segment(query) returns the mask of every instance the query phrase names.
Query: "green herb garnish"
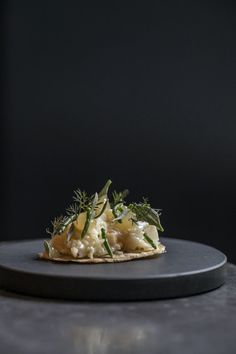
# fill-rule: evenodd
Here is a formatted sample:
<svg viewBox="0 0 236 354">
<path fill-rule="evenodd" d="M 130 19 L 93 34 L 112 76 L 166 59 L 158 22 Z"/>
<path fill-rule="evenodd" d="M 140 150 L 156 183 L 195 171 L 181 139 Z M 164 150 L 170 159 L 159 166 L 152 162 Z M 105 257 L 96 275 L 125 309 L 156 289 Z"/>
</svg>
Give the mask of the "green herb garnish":
<svg viewBox="0 0 236 354">
<path fill-rule="evenodd" d="M 144 232 L 144 236 L 143 234 L 145 240 L 155 249 L 157 249 L 156 245 L 155 244 L 151 238 L 145 233 Z"/>
<path fill-rule="evenodd" d="M 129 194 L 129 192 L 126 188 L 126 190 L 119 192 L 114 191 L 112 194 L 112 200 L 110 203 L 111 209 L 112 207 L 112 212 L 114 216 L 114 220 L 112 221 L 117 221 L 120 223 L 122 223 L 122 219 L 127 215 L 127 213 L 123 208 L 125 201 L 124 202 L 125 197 Z"/>
<path fill-rule="evenodd" d="M 73 217 L 71 216 L 76 216 L 76 217 L 80 214 L 81 210 L 80 206 L 78 204 L 74 203 L 70 205 L 66 210 L 67 215 Z"/>
<path fill-rule="evenodd" d="M 53 229 L 51 230 L 47 228 L 46 231 L 52 237 L 63 232 L 69 224 L 73 223 L 81 212 L 86 212 L 87 216 L 86 222 L 83 230 L 81 236 L 84 237 L 89 227 L 90 221 L 91 223 L 92 218 L 96 218 L 102 215 L 108 203 L 107 192 L 111 183 L 111 180 L 108 180 L 105 185 L 99 193 L 99 194 L 95 193 L 94 195 L 90 196 L 84 191 L 77 189 L 74 191 L 74 195 L 73 197 L 74 203 L 69 206 L 66 210 L 67 216 L 61 216 L 57 217 L 51 222 Z M 72 238 L 69 234 L 68 239 Z M 70 233 L 71 228 L 68 232 Z"/>
<path fill-rule="evenodd" d="M 112 194 L 112 198 L 113 198 L 111 202 L 110 202 L 112 210 L 116 205 L 121 204 L 125 203 L 124 202 L 124 200 L 129 193 L 129 190 L 127 189 L 121 192 L 117 192 L 115 190 Z"/>
<path fill-rule="evenodd" d="M 87 208 L 86 217 L 86 221 L 83 229 L 81 235 L 81 239 L 83 239 L 87 232 L 90 225 L 90 223 L 92 219 L 95 215 L 95 209 L 98 199 L 98 195 L 96 192 L 91 203 L 91 206 Z"/>
<path fill-rule="evenodd" d="M 86 214 L 86 219 L 84 227 L 81 234 L 81 239 L 83 239 L 87 232 L 91 221 L 92 215 L 91 211 L 89 209 Z"/>
<path fill-rule="evenodd" d="M 60 217 L 55 217 L 53 221 L 51 223 L 53 227 L 53 229 L 51 232 L 47 227 L 46 232 L 49 234 L 53 237 L 54 235 L 62 233 L 66 227 L 67 226 L 68 226 L 72 219 L 72 218 L 64 216 L 58 216 Z"/>
<path fill-rule="evenodd" d="M 100 212 L 94 217 L 95 219 L 101 216 L 105 210 L 107 206 L 108 202 L 106 199 L 105 203 L 104 203 L 102 208 Z"/>
<path fill-rule="evenodd" d="M 143 221 L 147 222 L 151 225 L 152 225 L 156 226 L 159 231 L 164 231 L 164 230 L 160 222 L 160 209 L 152 209 L 146 198 L 145 200 L 144 198 L 143 203 L 133 203 L 129 204 L 128 208 L 135 214 L 135 218 L 131 218 L 133 222 Z"/>
<path fill-rule="evenodd" d="M 53 236 L 60 234 L 68 227 L 67 234 L 67 240 L 70 240 L 74 232 L 74 221 L 76 221 L 80 213 L 85 212 L 86 214 L 86 219 L 84 227 L 80 235 L 81 239 L 84 238 L 88 231 L 91 221 L 101 216 L 105 211 L 107 207 L 110 207 L 114 216 L 113 222 L 117 222 L 121 223 L 124 218 L 131 212 L 133 213 L 131 220 L 135 223 L 142 221 L 148 222 L 150 225 L 154 225 L 159 231 L 163 231 L 160 221 L 160 209 L 153 209 L 145 198 L 143 202 L 126 204 L 125 199 L 129 192 L 127 189 L 121 192 L 114 191 L 112 194 L 112 199 L 110 202 L 108 196 L 108 191 L 111 184 L 111 180 L 108 180 L 100 192 L 89 196 L 86 192 L 79 189 L 75 189 L 73 198 L 74 202 L 66 210 L 66 216 L 61 216 L 57 217 L 51 222 L 52 226 L 52 230 L 46 229 L 46 232 Z M 105 247 L 109 246 L 107 239 L 105 234 L 104 245 Z M 105 231 L 101 232 L 103 236 Z"/>
<path fill-rule="evenodd" d="M 122 218 L 120 218 L 120 214 L 121 215 L 123 211 L 122 204 L 116 204 L 118 205 L 114 205 L 112 209 L 112 214 L 113 212 L 114 217 L 113 221 L 119 221 L 117 222 L 122 223 Z"/>
<path fill-rule="evenodd" d="M 104 241 L 103 243 L 106 250 L 110 256 L 111 257 L 113 258 L 113 253 L 108 241 L 106 235 L 106 233 L 103 227 L 101 230 L 101 234 L 102 238 Z"/>
<path fill-rule="evenodd" d="M 93 197 L 94 196 L 88 196 L 86 192 L 79 189 L 78 189 L 74 191 L 74 195 L 75 194 L 73 198 L 77 206 L 77 207 L 80 211 L 81 212 L 87 211 L 91 206 L 92 201 Z"/>
</svg>

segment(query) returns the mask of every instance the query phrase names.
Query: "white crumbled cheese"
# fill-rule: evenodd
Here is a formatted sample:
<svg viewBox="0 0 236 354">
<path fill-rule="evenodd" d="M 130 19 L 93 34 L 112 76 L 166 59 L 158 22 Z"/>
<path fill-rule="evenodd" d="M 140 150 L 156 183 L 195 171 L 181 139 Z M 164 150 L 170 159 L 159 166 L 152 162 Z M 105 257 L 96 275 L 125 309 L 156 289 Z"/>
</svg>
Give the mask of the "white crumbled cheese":
<svg viewBox="0 0 236 354">
<path fill-rule="evenodd" d="M 92 247 L 88 247 L 88 255 L 90 259 L 92 259 L 94 254 L 95 249 L 93 248 L 95 247 L 90 246 Z"/>
<path fill-rule="evenodd" d="M 86 257 L 87 253 L 87 250 L 85 246 L 81 243 L 81 244 L 78 249 L 78 256 L 79 258 L 83 258 Z"/>
<path fill-rule="evenodd" d="M 72 247 L 71 250 L 71 252 L 74 258 L 76 258 L 78 253 L 78 248 L 74 247 Z"/>
</svg>

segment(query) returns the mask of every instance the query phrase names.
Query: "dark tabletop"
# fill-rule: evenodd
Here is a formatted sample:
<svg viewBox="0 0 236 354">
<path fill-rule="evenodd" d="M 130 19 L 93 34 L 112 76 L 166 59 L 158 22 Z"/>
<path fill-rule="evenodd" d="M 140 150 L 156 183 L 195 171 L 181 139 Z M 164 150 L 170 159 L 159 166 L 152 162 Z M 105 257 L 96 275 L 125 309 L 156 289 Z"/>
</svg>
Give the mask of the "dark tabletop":
<svg viewBox="0 0 236 354">
<path fill-rule="evenodd" d="M 118 353 L 163 353 L 220 354 L 235 353 L 236 339 L 236 266 L 229 264 L 226 284 L 214 291 L 200 295 L 177 299 L 141 302 L 105 303 L 88 303 L 50 300 L 15 295 L 0 291 L 0 345 L 1 353 L 22 354 L 34 353 L 45 354 L 64 353 L 68 354 L 81 353 L 95 354 Z"/>
</svg>

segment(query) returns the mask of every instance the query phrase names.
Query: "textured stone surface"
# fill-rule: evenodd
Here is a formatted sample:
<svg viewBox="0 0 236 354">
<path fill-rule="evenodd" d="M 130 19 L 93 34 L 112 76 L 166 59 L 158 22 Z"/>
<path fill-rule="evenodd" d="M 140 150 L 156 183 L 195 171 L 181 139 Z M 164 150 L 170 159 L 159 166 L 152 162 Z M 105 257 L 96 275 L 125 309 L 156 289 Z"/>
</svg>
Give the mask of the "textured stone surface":
<svg viewBox="0 0 236 354">
<path fill-rule="evenodd" d="M 235 331 L 236 325 L 236 266 L 228 264 L 228 272 L 226 284 L 214 291 L 200 295 L 178 299 L 140 302 L 106 303 L 89 303 L 49 300 L 15 295 L 0 291 L 0 343 L 1 353 L 21 354 L 44 354 L 65 353 L 69 354 L 82 353 L 96 354 L 119 353 L 176 353 L 187 353 L 196 354 L 203 353 L 226 354 L 235 353 L 236 341 Z"/>
</svg>

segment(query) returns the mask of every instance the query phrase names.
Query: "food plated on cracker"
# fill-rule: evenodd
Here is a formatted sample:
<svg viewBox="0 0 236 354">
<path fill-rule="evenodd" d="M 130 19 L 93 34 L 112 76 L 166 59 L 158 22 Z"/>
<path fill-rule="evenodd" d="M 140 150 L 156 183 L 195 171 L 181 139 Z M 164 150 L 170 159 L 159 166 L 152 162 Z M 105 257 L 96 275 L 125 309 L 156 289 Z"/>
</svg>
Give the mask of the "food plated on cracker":
<svg viewBox="0 0 236 354">
<path fill-rule="evenodd" d="M 165 252 L 165 246 L 160 242 L 159 238 L 158 231 L 163 231 L 160 221 L 160 209 L 155 209 L 151 207 L 147 199 L 144 198 L 142 202 L 127 203 L 125 200 L 129 192 L 126 190 L 119 192 L 114 191 L 109 198 L 108 190 L 112 182 L 108 180 L 105 185 L 99 193 L 95 193 L 91 196 L 84 191 L 78 189 L 74 191 L 73 202 L 66 210 L 66 215 L 55 218 L 52 222 L 52 230 L 46 229 L 51 236 L 50 240 L 44 240 L 44 252 L 40 253 L 39 257 L 43 259 L 61 262 L 94 263 L 107 263 L 127 261 L 135 259 L 148 257 L 161 254 Z"/>
</svg>

